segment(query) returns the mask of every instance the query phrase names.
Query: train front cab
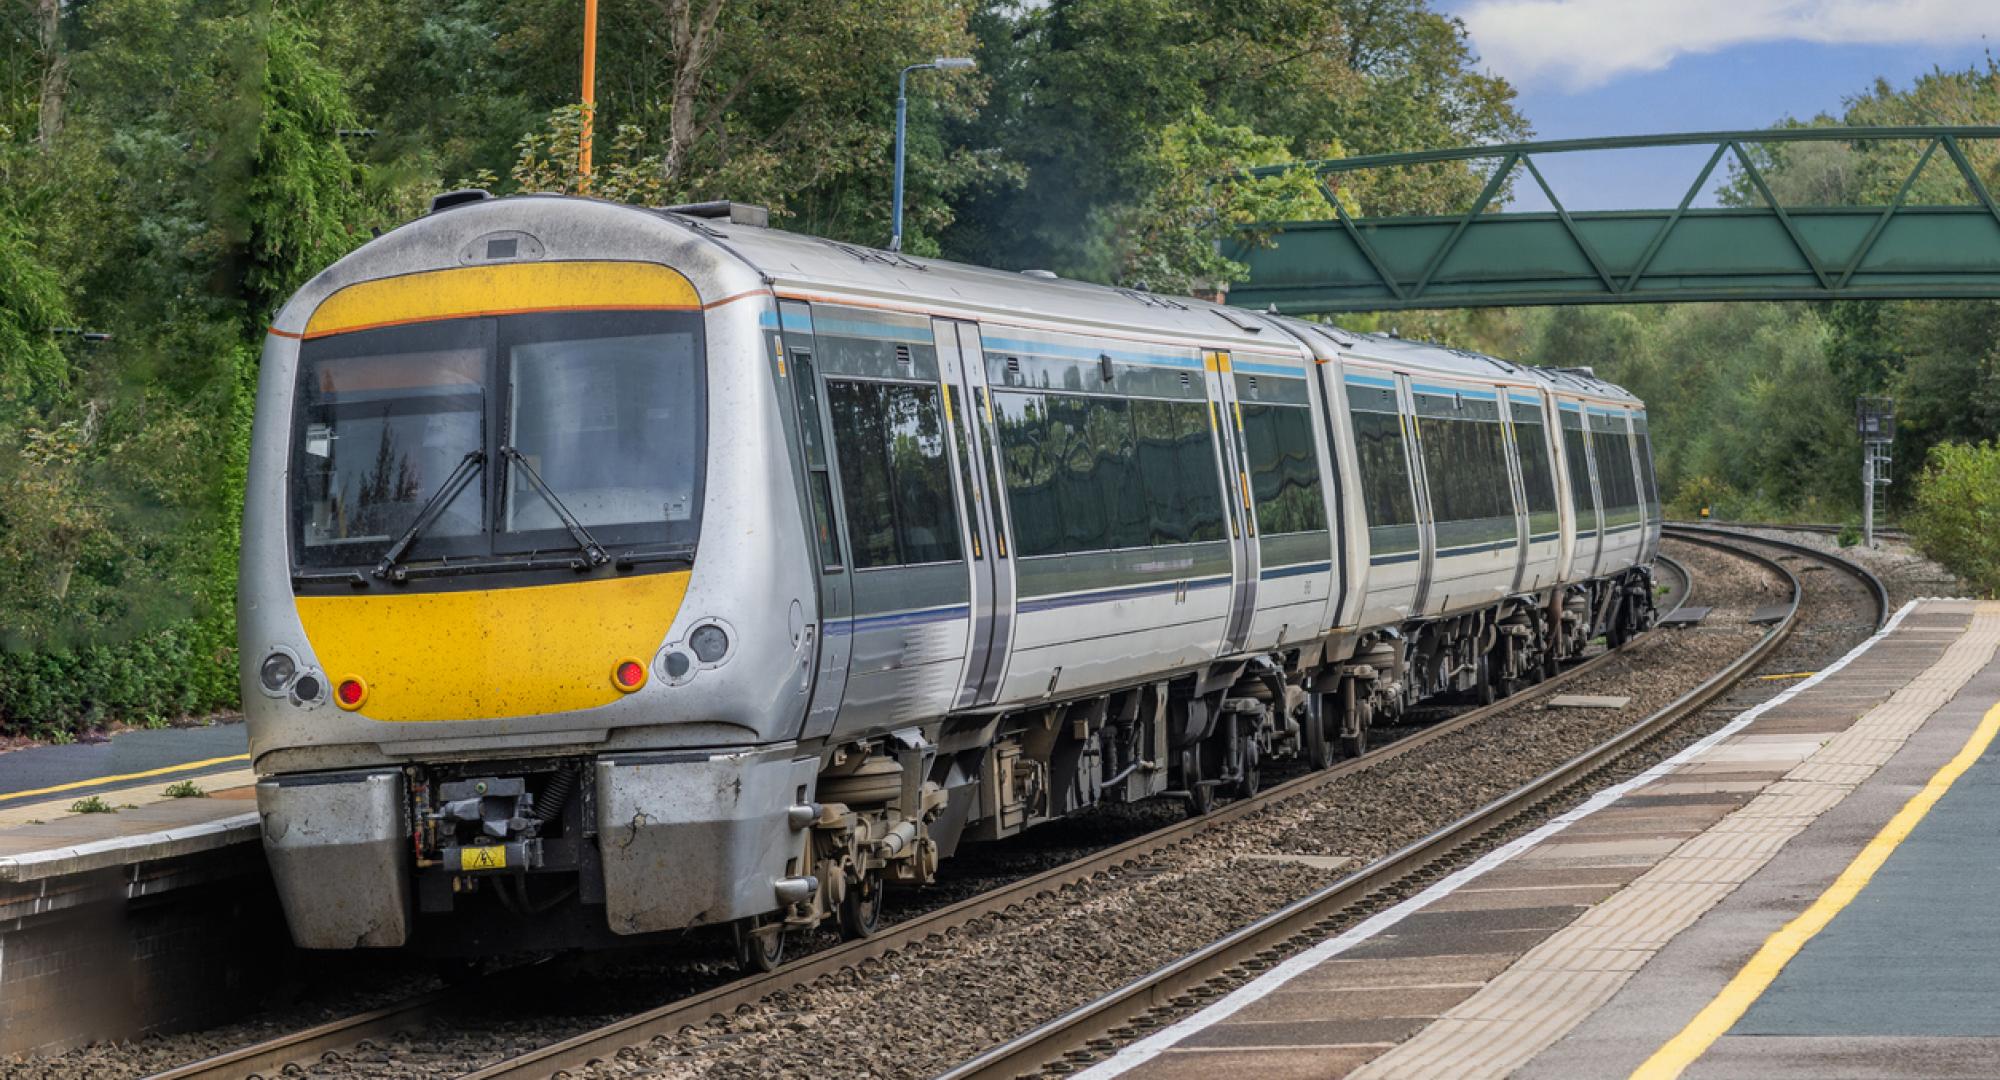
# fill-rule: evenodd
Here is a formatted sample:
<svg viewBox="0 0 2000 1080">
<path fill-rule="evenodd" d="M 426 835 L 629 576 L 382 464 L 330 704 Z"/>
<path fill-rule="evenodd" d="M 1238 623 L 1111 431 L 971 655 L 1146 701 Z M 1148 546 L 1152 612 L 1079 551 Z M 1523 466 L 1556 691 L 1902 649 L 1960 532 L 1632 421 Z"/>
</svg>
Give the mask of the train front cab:
<svg viewBox="0 0 2000 1080">
<path fill-rule="evenodd" d="M 777 906 L 799 853 L 787 812 L 811 786 L 818 759 L 795 751 L 811 667 L 803 638 L 812 587 L 798 550 L 809 536 L 792 495 L 776 403 L 765 369 L 748 360 L 761 354 L 756 305 L 730 299 L 759 293 L 756 277 L 660 215 L 587 201 L 522 198 L 438 212 L 377 240 L 309 283 L 277 319 L 265 350 L 245 518 L 239 618 L 245 695 L 267 852 L 295 941 L 314 949 L 437 943 L 463 930 L 472 950 L 534 946 L 539 928 L 580 939 L 726 921 Z"/>
</svg>

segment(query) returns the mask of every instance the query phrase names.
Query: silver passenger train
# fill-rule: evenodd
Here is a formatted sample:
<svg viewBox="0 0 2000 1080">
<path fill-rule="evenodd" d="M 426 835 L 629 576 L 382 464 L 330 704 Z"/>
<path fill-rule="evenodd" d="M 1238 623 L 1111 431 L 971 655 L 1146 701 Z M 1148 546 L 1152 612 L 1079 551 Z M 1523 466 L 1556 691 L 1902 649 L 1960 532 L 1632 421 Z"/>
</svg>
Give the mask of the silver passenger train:
<svg viewBox="0 0 2000 1080">
<path fill-rule="evenodd" d="M 963 841 L 998 839 L 1095 804 L 1177 795 L 1199 813 L 1220 795 L 1254 792 L 1265 760 L 1297 754 L 1317 767 L 1365 748 L 1370 728 L 1435 695 L 1500 696 L 1606 635 L 1614 645 L 1650 624 L 1659 519 L 1643 403 L 1581 369 L 1552 370 L 1185 299 L 896 255 L 769 229 L 757 208 L 721 203 L 656 211 L 572 197 L 443 195 L 428 215 L 372 241 L 310 281 L 275 319 L 263 355 L 244 527 L 239 616 L 242 673 L 266 848 L 295 941 L 316 949 L 410 945 L 455 955 L 610 943 L 702 926 L 733 927 L 744 963 L 777 963 L 788 931 L 833 918 L 852 936 L 874 928 L 886 883 L 925 883 Z"/>
</svg>

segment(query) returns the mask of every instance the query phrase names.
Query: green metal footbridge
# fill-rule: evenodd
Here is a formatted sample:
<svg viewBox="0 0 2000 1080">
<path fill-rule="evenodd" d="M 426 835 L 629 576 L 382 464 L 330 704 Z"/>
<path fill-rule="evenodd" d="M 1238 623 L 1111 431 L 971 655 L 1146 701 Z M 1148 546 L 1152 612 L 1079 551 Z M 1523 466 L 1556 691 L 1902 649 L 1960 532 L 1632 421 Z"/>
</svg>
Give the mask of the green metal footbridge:
<svg viewBox="0 0 2000 1080">
<path fill-rule="evenodd" d="M 1251 225 L 1225 252 L 1250 267 L 1249 279 L 1230 288 L 1230 303 L 1294 314 L 1485 306 L 1731 300 L 2000 298 L 2000 208 L 1967 150 L 1970 142 L 1989 161 L 2000 127 L 1825 127 L 1523 143 L 1297 163 L 1251 170 L 1251 176 L 1311 169 L 1335 214 L 1330 220 Z M 1573 212 L 1564 208 L 1535 162 L 1555 153 L 1711 145 L 1712 152 L 1677 208 Z M 1759 144 L 1842 143 L 1856 149 L 1898 139 L 1921 151 L 1891 201 L 1875 206 L 1782 206 L 1748 148 Z M 1346 176 L 1363 170 L 1497 159 L 1498 164 L 1472 208 L 1458 216 L 1352 217 L 1336 194 Z M 1546 212 L 1502 212 L 1493 203 L 1521 173 L 1535 181 L 1554 209 Z M 1746 206 L 1693 206 L 1723 161 L 1733 160 Z M 1911 199 L 1932 163 L 1930 177 L 1955 174 L 1962 184 L 1926 182 L 1923 192 L 1948 185 L 1960 203 L 1916 205 Z"/>
</svg>

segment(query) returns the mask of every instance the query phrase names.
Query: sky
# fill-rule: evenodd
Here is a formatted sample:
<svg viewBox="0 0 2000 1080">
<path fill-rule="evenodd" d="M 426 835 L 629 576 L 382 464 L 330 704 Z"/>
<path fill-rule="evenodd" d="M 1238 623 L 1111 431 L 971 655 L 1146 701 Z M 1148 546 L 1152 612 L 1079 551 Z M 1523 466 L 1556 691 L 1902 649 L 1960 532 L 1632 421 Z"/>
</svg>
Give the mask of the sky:
<svg viewBox="0 0 2000 1080">
<path fill-rule="evenodd" d="M 1881 76 L 1901 89 L 1935 67 L 1963 69 L 2000 50 L 2000 0 L 1434 0 L 1434 8 L 1463 19 L 1484 67 L 1512 83 L 1537 140 L 1635 134 L 1756 129 L 1787 118 L 1841 113 L 1844 98 L 1864 92 Z M 1676 206 L 1713 147 L 1682 149 L 1557 155 L 1535 160 L 1566 207 L 1579 210 Z M 1548 203 L 1522 171 L 1511 210 L 1548 209 Z M 1696 205 L 1714 205 L 1706 195 Z"/>
</svg>

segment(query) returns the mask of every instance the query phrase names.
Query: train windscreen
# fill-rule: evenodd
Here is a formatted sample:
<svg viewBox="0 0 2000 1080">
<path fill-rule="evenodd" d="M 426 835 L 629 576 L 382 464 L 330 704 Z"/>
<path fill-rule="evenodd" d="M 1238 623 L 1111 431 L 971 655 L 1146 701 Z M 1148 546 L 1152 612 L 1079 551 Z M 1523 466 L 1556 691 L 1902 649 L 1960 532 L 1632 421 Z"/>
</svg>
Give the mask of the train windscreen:
<svg viewBox="0 0 2000 1080">
<path fill-rule="evenodd" d="M 698 532 L 705 422 L 700 315 L 689 312 L 545 313 L 461 319 L 355 331 L 303 342 L 296 396 L 291 499 L 295 563 L 306 568 L 357 568 L 373 564 L 407 537 L 402 563 L 484 557 L 490 568 L 504 569 L 511 558 L 577 551 L 578 541 L 565 516 L 602 548 L 659 550 L 694 544 Z"/>
</svg>

